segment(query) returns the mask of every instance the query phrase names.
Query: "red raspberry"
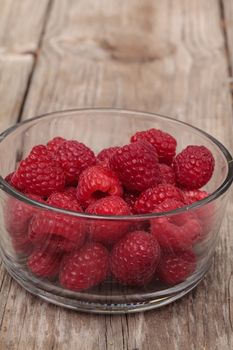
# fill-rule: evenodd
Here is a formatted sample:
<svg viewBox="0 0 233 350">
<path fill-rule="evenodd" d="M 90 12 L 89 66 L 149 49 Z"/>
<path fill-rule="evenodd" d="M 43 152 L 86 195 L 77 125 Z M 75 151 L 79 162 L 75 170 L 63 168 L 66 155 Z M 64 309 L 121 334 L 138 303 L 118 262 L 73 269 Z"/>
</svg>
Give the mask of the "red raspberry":
<svg viewBox="0 0 233 350">
<path fill-rule="evenodd" d="M 60 264 L 61 259 L 61 255 L 57 254 L 50 253 L 43 250 L 35 250 L 29 257 L 27 263 L 28 267 L 35 275 L 46 278 L 47 277 L 54 277 L 58 275 Z"/>
<path fill-rule="evenodd" d="M 67 140 L 61 137 L 55 137 L 47 143 L 47 149 L 52 152 L 54 153 L 54 152 L 58 150 L 59 147 Z"/>
<path fill-rule="evenodd" d="M 112 244 L 114 243 L 125 234 L 129 227 L 130 223 L 126 221 L 119 221 L 95 220 L 90 222 L 89 226 L 89 230 L 92 240 L 101 242 L 107 244 Z M 121 197 L 113 196 L 109 196 L 98 200 L 93 204 L 92 204 L 86 209 L 86 213 L 98 215 L 112 215 L 116 216 L 121 215 L 130 215 L 131 213 L 129 208 L 127 204 Z"/>
<path fill-rule="evenodd" d="M 110 147 L 102 150 L 97 156 L 97 164 L 98 164 L 104 167 L 110 168 L 110 166 L 109 161 L 112 156 L 120 147 L 114 146 L 116 147 Z"/>
<path fill-rule="evenodd" d="M 200 223 L 197 217 L 190 215 L 186 214 L 188 218 L 178 225 L 175 217 L 173 222 L 172 217 L 168 217 L 158 218 L 153 220 L 151 226 L 151 231 L 153 235 L 158 241 L 162 249 L 168 251 L 173 251 L 179 249 L 184 249 L 189 248 L 200 239 L 202 232 L 202 228 Z"/>
<path fill-rule="evenodd" d="M 77 249 L 83 245 L 86 236 L 84 223 L 82 219 L 74 216 L 51 211 L 40 211 L 33 216 L 29 228 L 29 237 L 34 244 L 45 247 L 48 251 L 63 252 L 69 252 L 73 249 Z M 70 198 L 61 193 L 58 193 L 51 196 L 48 201 L 48 204 L 68 210 L 72 211 L 81 212 L 81 208 L 78 203 L 70 200 Z"/>
<path fill-rule="evenodd" d="M 134 207 L 135 203 L 139 196 L 139 194 L 127 192 L 124 192 L 123 197 L 123 198 L 128 205 L 131 211 L 131 213 L 135 214 Z"/>
<path fill-rule="evenodd" d="M 199 240 L 199 242 L 204 240 L 208 235 L 212 233 L 213 228 L 218 224 L 216 220 L 218 220 L 216 213 L 216 209 L 213 202 L 212 202 L 195 209 L 195 213 L 199 219 L 202 226 L 202 234 Z M 181 192 L 183 192 L 185 203 L 186 205 L 190 205 L 205 198 L 209 196 L 209 195 L 206 191 L 196 190 L 185 190 Z"/>
<path fill-rule="evenodd" d="M 134 209 L 135 203 L 139 196 L 139 194 L 137 193 L 124 192 L 123 198 L 128 205 L 132 214 L 137 214 Z M 150 226 L 150 222 L 149 221 L 141 220 L 136 220 L 131 224 L 130 231 L 149 231 Z"/>
<path fill-rule="evenodd" d="M 73 200 L 77 201 L 77 197 L 76 195 L 77 191 L 76 187 L 68 186 L 70 187 L 65 187 L 63 191 L 61 192 L 63 193 L 67 196 L 72 200 Z"/>
<path fill-rule="evenodd" d="M 57 150 L 54 155 L 54 159 L 59 163 L 65 174 L 66 180 L 66 185 L 73 185 L 77 184 L 80 175 L 83 170 L 90 166 L 95 165 L 96 161 L 95 155 L 94 155 L 93 151 L 83 144 L 77 141 L 72 140 L 68 140 L 63 142 Z"/>
<path fill-rule="evenodd" d="M 213 156 L 211 152 L 204 146 L 189 146 L 182 151 L 182 152 L 178 154 L 174 160 L 173 165 L 174 170 L 176 175 L 176 180 L 179 185 L 183 188 L 192 190 L 193 189 L 198 189 L 205 185 L 209 181 L 212 176 L 214 169 L 215 161 Z"/>
<path fill-rule="evenodd" d="M 182 193 L 179 189 L 174 186 L 170 184 L 160 184 L 155 187 L 150 188 L 143 192 L 141 194 L 135 204 L 135 212 L 140 214 L 144 214 L 153 212 L 155 208 L 156 210 L 157 205 L 164 201 L 166 199 L 175 199 L 182 202 L 183 201 L 183 197 Z"/>
<path fill-rule="evenodd" d="M 175 215 L 168 221 L 175 223 L 179 226 L 183 226 L 182 229 L 170 226 L 166 222 L 167 230 L 169 226 L 169 232 L 176 231 L 176 235 L 172 235 L 175 239 L 180 233 L 180 240 L 183 234 L 184 240 L 178 246 L 183 248 L 202 241 L 211 230 L 214 224 L 214 219 L 215 215 L 212 204 L 212 203 L 189 212 L 187 211 L 182 214 Z M 196 200 L 200 200 L 208 196 L 208 192 L 197 190 L 191 191 L 182 191 L 184 198 L 185 205 L 193 204 Z M 181 202 L 165 200 L 157 207 L 158 211 L 168 211 L 185 206 Z M 167 246 L 169 242 L 167 238 L 164 246 Z M 163 240 L 163 234 L 161 234 L 161 240 Z M 155 229 L 157 230 L 161 230 L 161 227 Z M 156 227 L 158 224 L 158 219 L 157 221 Z M 175 243 L 175 248 L 177 245 Z M 156 222 L 156 219 L 153 221 Z"/>
<path fill-rule="evenodd" d="M 34 215 L 31 221 L 29 228 L 29 237 L 33 244 L 43 247 L 50 251 L 57 252 L 69 252 L 74 249 L 81 247 L 85 241 L 85 237 L 84 224 L 82 220 L 78 218 L 63 214 L 55 213 L 49 211 L 49 212 L 38 213 Z"/>
<path fill-rule="evenodd" d="M 12 198 L 10 198 L 7 202 L 6 208 L 5 208 L 4 212 L 5 222 L 6 228 L 10 234 L 14 235 L 23 234 L 23 235 L 27 233 L 28 228 L 28 224 L 32 216 L 38 209 L 35 207 L 31 205 L 25 203 L 19 200 Z M 36 195 L 27 194 L 27 197 L 36 201 L 43 202 L 45 201 L 40 197 Z"/>
<path fill-rule="evenodd" d="M 7 204 L 4 210 L 4 215 L 6 228 L 11 236 L 13 246 L 16 252 L 20 254 L 27 254 L 31 253 L 32 248 L 32 244 L 27 235 L 28 227 L 30 220 L 32 216 L 38 209 L 31 205 L 22 202 L 11 197 L 7 202 Z M 38 201 L 43 202 L 43 199 L 39 196 L 27 194 L 28 197 L 34 200 Z"/>
<path fill-rule="evenodd" d="M 184 198 L 184 203 L 187 205 L 193 204 L 193 203 L 201 200 L 205 198 L 209 195 L 206 191 L 196 190 L 186 190 L 182 191 Z"/>
<path fill-rule="evenodd" d="M 185 205 L 184 203 L 179 200 L 178 200 L 175 198 L 167 198 L 159 204 L 154 208 L 153 212 L 161 212 L 161 213 L 174 210 L 178 208 L 184 207 Z M 178 215 L 183 215 L 181 214 L 180 214 Z"/>
<path fill-rule="evenodd" d="M 60 284 L 65 288 L 77 291 L 85 290 L 97 285 L 103 282 L 107 277 L 109 269 L 109 254 L 106 248 L 99 243 L 89 242 L 84 246 L 81 250 L 72 252 L 72 253 L 64 258 L 62 264 L 60 272 Z"/>
<path fill-rule="evenodd" d="M 13 186 L 21 190 L 21 191 L 30 193 L 41 196 L 48 196 L 52 193 L 57 191 L 61 191 L 64 187 L 65 183 L 65 178 L 63 170 L 59 167 L 57 163 L 51 158 L 51 154 L 46 147 L 47 146 L 39 145 L 34 147 L 26 159 L 21 161 L 18 168 L 15 173 L 11 179 Z"/>
<path fill-rule="evenodd" d="M 202 228 L 199 220 L 195 213 L 191 212 L 185 212 L 180 214 L 176 214 L 169 216 L 158 217 L 151 220 L 151 231 L 153 236 L 159 241 L 160 247 L 164 250 L 172 251 L 182 249 L 190 248 L 193 244 L 197 242 L 201 236 L 202 232 Z M 167 199 L 156 207 L 155 212 L 164 212 L 176 209 L 184 206 L 183 203 L 173 199 Z"/>
<path fill-rule="evenodd" d="M 144 141 L 139 141 L 122 147 L 116 151 L 113 155 L 110 160 L 110 165 L 113 170 L 117 173 L 124 186 L 130 191 L 142 191 L 160 182 L 158 163 L 158 158 L 157 154 L 155 150 L 148 142 Z"/>
<path fill-rule="evenodd" d="M 82 209 L 78 202 L 76 198 L 73 199 L 69 193 L 68 194 L 64 192 L 56 192 L 58 193 L 51 194 L 47 201 L 47 203 L 55 207 L 61 208 L 72 211 L 81 212 L 82 212 Z"/>
<path fill-rule="evenodd" d="M 152 278 L 154 274 L 160 258 L 160 249 L 158 244 L 155 238 L 147 233 L 143 231 L 136 231 L 129 233 L 118 242 L 114 247 L 111 254 L 111 270 L 114 276 L 120 283 L 128 285 L 137 286 L 144 285 L 148 283 Z"/>
<path fill-rule="evenodd" d="M 161 183 L 176 185 L 175 177 L 175 173 L 172 167 L 168 165 L 164 164 L 160 163 L 162 164 L 159 164 L 159 168 L 161 179 Z"/>
<path fill-rule="evenodd" d="M 21 185 L 20 176 L 21 175 L 17 173 L 17 171 L 16 171 L 12 173 L 11 173 L 9 178 L 5 178 L 7 179 L 9 184 L 20 192 L 23 193 L 27 192 L 24 190 L 26 189 L 19 188 L 18 185 L 19 183 L 19 187 Z"/>
<path fill-rule="evenodd" d="M 135 203 L 139 196 L 140 195 L 136 193 L 124 192 L 123 197 L 123 198 L 128 205 L 132 214 L 137 214 L 134 209 Z M 150 226 L 150 222 L 148 221 L 142 220 L 138 220 L 136 221 L 135 221 L 131 224 L 130 231 L 148 231 Z"/>
<path fill-rule="evenodd" d="M 159 161 L 162 163 L 171 164 L 172 161 L 176 153 L 176 147 L 177 143 L 174 137 L 167 133 L 158 129 L 148 129 L 150 130 L 137 132 L 136 134 L 131 137 L 131 142 L 135 142 L 141 140 L 145 140 L 149 142 L 155 148 L 157 152 L 159 157 Z"/>
<path fill-rule="evenodd" d="M 196 265 L 196 255 L 190 250 L 186 250 L 188 251 L 183 251 L 177 252 L 173 254 L 164 254 L 161 258 L 156 274 L 160 279 L 162 281 L 168 284 L 176 284 L 181 282 L 185 280 L 195 271 Z"/>
<path fill-rule="evenodd" d="M 15 172 L 12 172 L 10 173 L 5 177 L 5 181 L 8 182 L 12 187 L 13 185 L 11 181 L 11 180 Z"/>
<path fill-rule="evenodd" d="M 105 195 L 121 196 L 123 191 L 121 184 L 118 178 L 114 172 L 109 169 L 103 168 L 102 166 L 96 165 L 97 166 L 90 167 L 83 171 L 80 177 L 77 189 L 77 200 L 81 203 L 83 207 L 86 207 L 94 202 L 98 199 Z"/>
</svg>

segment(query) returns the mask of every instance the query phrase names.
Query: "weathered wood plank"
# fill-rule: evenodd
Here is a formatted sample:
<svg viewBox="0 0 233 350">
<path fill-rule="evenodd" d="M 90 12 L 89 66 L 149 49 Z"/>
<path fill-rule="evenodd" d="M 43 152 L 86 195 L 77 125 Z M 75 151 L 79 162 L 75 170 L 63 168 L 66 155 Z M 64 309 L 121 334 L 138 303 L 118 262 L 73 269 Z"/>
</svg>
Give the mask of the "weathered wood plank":
<svg viewBox="0 0 233 350">
<path fill-rule="evenodd" d="M 7 52 L 24 53 L 35 52 L 37 48 L 45 17 L 49 2 L 49 0 L 42 0 L 38 1 L 28 0 L 22 0 L 18 1 L 10 0 L 1 0 L 0 7 L 0 52 L 9 51 Z"/>
<path fill-rule="evenodd" d="M 215 135 L 232 149 L 231 123 L 232 113 L 228 84 L 228 74 L 223 37 L 220 26 L 220 14 L 217 0 L 204 1 L 200 0 L 190 1 L 185 0 L 156 2 L 151 0 L 137 1 L 116 1 L 55 0 L 51 16 L 44 39 L 42 49 L 31 84 L 24 111 L 24 118 L 49 111 L 67 108 L 97 106 L 108 106 L 134 108 L 175 115 L 179 118 L 192 123 Z M 98 349 L 103 350 L 138 349 L 142 350 L 161 349 L 215 349 L 231 349 L 233 345 L 232 319 L 233 285 L 232 275 L 233 263 L 233 241 L 230 230 L 233 202 L 231 201 L 221 231 L 221 238 L 211 271 L 197 289 L 181 300 L 160 310 L 129 316 L 91 316 L 69 311 L 49 305 L 29 295 L 13 282 L 9 288 L 9 282 L 2 281 L 2 289 L 7 297 L 2 313 L 2 322 L 0 342 L 0 348 L 25 349 Z"/>
<path fill-rule="evenodd" d="M 233 1 L 231 0 L 222 0 L 223 12 L 224 20 L 223 25 L 223 29 L 224 29 L 226 34 L 227 46 L 229 57 L 230 63 L 229 61 L 231 73 L 232 76 L 230 77 L 233 78 Z M 232 92 L 233 90 L 233 84 L 232 85 Z M 233 83 L 233 81 L 231 81 L 232 83 Z"/>
<path fill-rule="evenodd" d="M 1 0 L 0 9 L 0 99 L 1 103 L 0 118 L 0 130 L 3 130 L 17 121 L 20 110 L 31 74 L 35 57 L 43 27 L 45 23 L 50 1 L 44 0 L 37 2 L 30 0 L 15 1 L 9 0 Z"/>
<path fill-rule="evenodd" d="M 27 87 L 28 80 L 31 73 L 32 68 L 33 64 L 33 59 L 32 55 L 0 55 L 0 101 L 1 105 L 0 112 L 0 131 L 2 131 L 6 128 L 13 124 L 17 121 L 19 112 L 24 98 L 24 94 Z"/>
</svg>

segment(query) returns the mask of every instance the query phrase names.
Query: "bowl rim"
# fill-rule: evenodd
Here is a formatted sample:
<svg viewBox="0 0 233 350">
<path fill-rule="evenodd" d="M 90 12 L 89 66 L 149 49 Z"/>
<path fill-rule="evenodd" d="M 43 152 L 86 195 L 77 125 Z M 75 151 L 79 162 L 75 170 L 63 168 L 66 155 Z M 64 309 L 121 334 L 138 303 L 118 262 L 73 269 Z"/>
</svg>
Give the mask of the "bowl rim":
<svg viewBox="0 0 233 350">
<path fill-rule="evenodd" d="M 198 208 L 202 207 L 210 203 L 225 193 L 232 183 L 233 181 L 233 159 L 230 153 L 222 143 L 206 132 L 188 123 L 157 113 L 138 110 L 119 108 L 107 108 L 98 107 L 94 108 L 78 108 L 53 111 L 48 113 L 45 113 L 18 123 L 13 126 L 8 128 L 0 134 L 0 143 L 8 136 L 23 125 L 28 124 L 33 121 L 43 119 L 58 114 L 63 114 L 79 112 L 80 113 L 97 112 L 131 114 L 152 117 L 158 117 L 186 126 L 195 130 L 216 145 L 218 149 L 223 153 L 228 165 L 228 172 L 226 178 L 216 190 L 205 198 L 192 204 L 173 210 L 165 212 L 150 213 L 146 214 L 126 215 L 112 216 L 114 215 L 101 215 L 82 213 L 58 208 L 32 199 L 17 190 L 4 180 L 4 179 L 0 174 L 0 189 L 19 200 L 29 205 L 45 210 L 47 210 L 86 219 L 117 221 L 127 220 L 128 221 L 135 221 L 151 219 L 158 217 L 169 216 L 178 214 Z"/>
</svg>

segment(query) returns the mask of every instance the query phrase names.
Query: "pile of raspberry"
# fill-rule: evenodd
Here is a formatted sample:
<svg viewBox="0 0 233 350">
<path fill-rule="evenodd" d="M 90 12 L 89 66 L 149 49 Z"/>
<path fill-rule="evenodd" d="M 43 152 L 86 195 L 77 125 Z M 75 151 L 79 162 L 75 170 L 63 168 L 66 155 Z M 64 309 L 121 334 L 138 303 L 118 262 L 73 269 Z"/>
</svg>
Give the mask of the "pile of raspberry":
<svg viewBox="0 0 233 350">
<path fill-rule="evenodd" d="M 159 281 L 167 285 L 172 285 L 182 282 L 195 271 L 197 262 L 195 246 L 203 240 L 209 228 L 208 213 L 186 210 L 174 215 L 166 212 L 187 206 L 206 197 L 208 193 L 201 189 L 212 177 L 215 162 L 212 153 L 204 146 L 190 145 L 176 155 L 177 141 L 172 135 L 157 129 L 138 132 L 131 137 L 129 145 L 105 148 L 97 155 L 85 145 L 75 140 L 68 140 L 57 136 L 45 145 L 35 145 L 27 157 L 20 162 L 17 169 L 5 178 L 8 183 L 29 198 L 56 208 L 60 210 L 39 208 L 18 200 L 10 198 L 6 204 L 5 213 L 5 222 L 16 253 L 25 257 L 27 261 L 27 269 L 33 274 L 43 279 L 47 278 L 67 289 L 78 291 L 89 289 L 98 285 L 107 279 L 127 286 L 144 286 Z M 71 215 L 84 212 L 90 217 Z M 143 214 L 158 214 L 151 218 Z M 108 220 L 104 216 L 111 216 Z M 61 210 L 70 211 L 70 214 Z"/>
</svg>

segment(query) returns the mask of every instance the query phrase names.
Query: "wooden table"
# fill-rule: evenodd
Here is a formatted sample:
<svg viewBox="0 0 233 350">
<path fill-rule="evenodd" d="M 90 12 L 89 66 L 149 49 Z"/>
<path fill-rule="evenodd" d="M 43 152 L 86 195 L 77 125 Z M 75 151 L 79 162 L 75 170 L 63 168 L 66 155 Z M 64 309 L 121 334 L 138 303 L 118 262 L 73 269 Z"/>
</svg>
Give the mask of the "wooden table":
<svg viewBox="0 0 233 350">
<path fill-rule="evenodd" d="M 217 137 L 232 150 L 233 32 L 233 0 L 162 0 L 117 0 L 0 0 L 0 126 L 2 130 L 18 121 L 46 112 L 68 108 L 98 106 L 124 107 L 168 114 L 196 125 Z M 176 350 L 222 350 L 233 349 L 233 215 L 233 200 L 231 200 L 221 230 L 221 237 L 211 270 L 197 288 L 182 299 L 162 309 L 134 315 L 112 316 L 99 316 L 78 313 L 50 305 L 27 293 L 10 278 L 2 265 L 0 269 L 0 288 L 1 292 L 0 307 L 0 350 L 12 349 L 113 350 Z"/>
</svg>

